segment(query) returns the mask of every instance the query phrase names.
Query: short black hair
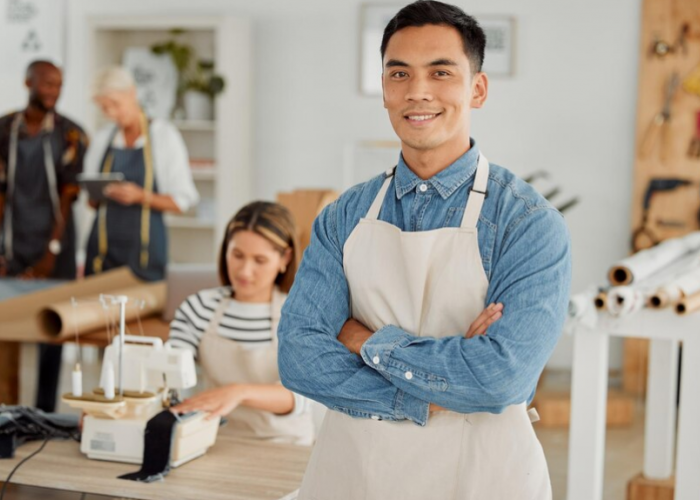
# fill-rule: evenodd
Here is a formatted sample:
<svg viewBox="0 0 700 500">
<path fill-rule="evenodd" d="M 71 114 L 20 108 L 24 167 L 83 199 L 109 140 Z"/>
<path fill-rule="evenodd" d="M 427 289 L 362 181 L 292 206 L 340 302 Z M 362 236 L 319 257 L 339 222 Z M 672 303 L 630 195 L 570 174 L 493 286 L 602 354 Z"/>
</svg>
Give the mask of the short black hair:
<svg viewBox="0 0 700 500">
<path fill-rule="evenodd" d="M 31 80 L 33 77 L 35 72 L 39 67 L 46 66 L 57 69 L 59 69 L 54 63 L 48 60 L 34 60 L 27 66 L 25 76 L 26 80 Z"/>
<path fill-rule="evenodd" d="M 426 25 L 444 25 L 454 27 L 462 37 L 464 51 L 470 62 L 472 73 L 480 72 L 483 66 L 486 37 L 484 32 L 474 17 L 468 15 L 458 7 L 434 0 L 418 0 L 401 9 L 391 20 L 385 28 L 381 45 L 381 56 L 383 60 L 390 38 L 399 30 L 409 27 L 420 27 Z"/>
</svg>

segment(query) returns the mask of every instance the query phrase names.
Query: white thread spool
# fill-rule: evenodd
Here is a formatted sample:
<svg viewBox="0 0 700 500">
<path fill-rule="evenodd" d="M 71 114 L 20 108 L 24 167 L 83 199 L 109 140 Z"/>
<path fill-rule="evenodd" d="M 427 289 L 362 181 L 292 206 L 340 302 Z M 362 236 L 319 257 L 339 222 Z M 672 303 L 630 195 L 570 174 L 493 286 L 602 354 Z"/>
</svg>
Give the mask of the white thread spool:
<svg viewBox="0 0 700 500">
<path fill-rule="evenodd" d="M 76 363 L 75 367 L 72 373 L 72 395 L 76 397 L 81 397 L 83 392 L 82 385 L 82 375 L 80 363 Z"/>
<path fill-rule="evenodd" d="M 106 399 L 114 399 L 115 395 L 115 377 L 113 364 L 111 361 L 107 360 L 104 365 L 104 378 L 102 387 L 104 391 L 104 395 Z"/>
</svg>

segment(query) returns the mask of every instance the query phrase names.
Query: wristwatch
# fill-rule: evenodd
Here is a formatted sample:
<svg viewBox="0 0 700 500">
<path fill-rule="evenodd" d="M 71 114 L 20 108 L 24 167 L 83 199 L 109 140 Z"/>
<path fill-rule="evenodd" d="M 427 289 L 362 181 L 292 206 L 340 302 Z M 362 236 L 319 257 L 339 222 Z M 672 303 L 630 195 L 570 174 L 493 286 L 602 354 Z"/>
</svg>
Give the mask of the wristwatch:
<svg viewBox="0 0 700 500">
<path fill-rule="evenodd" d="M 56 255 L 60 254 L 62 246 L 60 240 L 56 239 L 51 239 L 48 245 L 48 249 L 51 254 Z"/>
</svg>

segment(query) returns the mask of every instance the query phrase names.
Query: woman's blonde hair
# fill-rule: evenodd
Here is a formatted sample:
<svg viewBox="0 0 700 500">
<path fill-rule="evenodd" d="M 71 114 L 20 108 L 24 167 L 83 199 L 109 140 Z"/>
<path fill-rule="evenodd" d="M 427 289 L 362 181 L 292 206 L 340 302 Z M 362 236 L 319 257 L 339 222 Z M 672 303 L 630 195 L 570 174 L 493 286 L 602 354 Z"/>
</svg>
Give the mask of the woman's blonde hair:
<svg viewBox="0 0 700 500">
<path fill-rule="evenodd" d="M 261 201 L 257 201 L 249 204 L 240 209 L 228 223 L 219 254 L 219 277 L 222 285 L 231 286 L 226 255 L 229 244 L 235 233 L 245 230 L 252 231 L 266 239 L 282 254 L 291 248 L 291 258 L 284 273 L 280 272 L 276 278 L 275 282 L 283 292 L 288 293 L 291 288 L 301 258 L 296 227 L 293 217 L 287 208 L 277 203 Z"/>
<path fill-rule="evenodd" d="M 93 80 L 92 85 L 92 97 L 101 96 L 113 91 L 127 91 L 135 89 L 135 81 L 131 73 L 123 67 L 119 66 L 112 66 L 98 71 Z"/>
</svg>

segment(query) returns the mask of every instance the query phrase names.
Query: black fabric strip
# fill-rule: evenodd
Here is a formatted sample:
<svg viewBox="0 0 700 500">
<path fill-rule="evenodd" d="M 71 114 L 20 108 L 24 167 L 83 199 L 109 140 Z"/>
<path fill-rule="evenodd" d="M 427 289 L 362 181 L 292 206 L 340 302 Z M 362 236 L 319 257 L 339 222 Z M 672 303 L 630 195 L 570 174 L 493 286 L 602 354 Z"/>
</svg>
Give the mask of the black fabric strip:
<svg viewBox="0 0 700 500">
<path fill-rule="evenodd" d="M 149 483 L 159 480 L 167 476 L 170 470 L 170 457 L 175 428 L 177 421 L 174 414 L 167 410 L 165 410 L 156 415 L 147 422 L 144 438 L 144 450 L 142 466 L 139 471 L 123 475 L 118 477 L 120 479 Z"/>
</svg>

